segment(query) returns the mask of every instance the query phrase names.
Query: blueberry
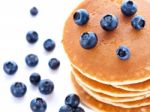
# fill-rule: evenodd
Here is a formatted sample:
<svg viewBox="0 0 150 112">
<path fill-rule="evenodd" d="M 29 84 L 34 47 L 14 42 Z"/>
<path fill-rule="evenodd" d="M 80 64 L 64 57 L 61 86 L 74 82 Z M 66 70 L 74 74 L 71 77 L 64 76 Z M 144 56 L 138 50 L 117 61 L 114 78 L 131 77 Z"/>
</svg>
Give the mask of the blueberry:
<svg viewBox="0 0 150 112">
<path fill-rule="evenodd" d="M 74 94 L 72 94 L 68 95 L 65 99 L 65 104 L 70 106 L 74 108 L 75 108 L 79 105 L 80 101 L 80 99 L 78 95 Z"/>
<path fill-rule="evenodd" d="M 58 59 L 54 58 L 50 59 L 50 60 L 48 64 L 51 69 L 56 70 L 60 65 L 60 61 Z"/>
<path fill-rule="evenodd" d="M 53 92 L 54 88 L 54 84 L 51 80 L 47 79 L 43 79 L 45 80 L 41 80 L 39 84 L 39 89 L 40 93 L 41 93 L 45 95 L 51 94 Z"/>
<path fill-rule="evenodd" d="M 82 9 L 80 9 L 76 11 L 73 16 L 74 22 L 78 25 L 83 25 L 87 23 L 89 19 L 89 15 L 87 11 L 88 10 Z"/>
<path fill-rule="evenodd" d="M 145 25 L 145 21 L 143 17 L 141 16 L 137 16 L 133 17 L 133 19 L 131 21 L 131 23 L 134 29 L 135 28 L 136 30 L 140 30 L 143 29 Z"/>
<path fill-rule="evenodd" d="M 83 48 L 88 49 L 94 48 L 96 45 L 98 40 L 96 34 L 93 32 L 85 32 L 81 35 L 80 40 L 80 44 Z"/>
<path fill-rule="evenodd" d="M 3 66 L 3 69 L 6 74 L 11 75 L 15 74 L 16 73 L 18 69 L 18 65 L 13 61 L 7 61 L 9 62 L 5 62 Z"/>
<path fill-rule="evenodd" d="M 59 112 L 74 112 L 74 109 L 68 105 L 66 105 L 62 106 L 59 110 Z"/>
<path fill-rule="evenodd" d="M 51 39 L 47 39 L 44 43 L 43 45 L 46 51 L 52 51 L 55 47 L 55 42 Z"/>
<path fill-rule="evenodd" d="M 30 107 L 32 111 L 33 112 L 45 112 L 47 108 L 47 104 L 46 101 L 41 98 L 37 98 L 33 99 L 30 103 Z"/>
<path fill-rule="evenodd" d="M 38 33 L 35 31 L 29 31 L 26 36 L 26 40 L 31 44 L 33 44 L 37 42 L 38 40 Z"/>
<path fill-rule="evenodd" d="M 126 0 L 122 3 L 121 8 L 121 10 L 124 15 L 126 16 L 130 16 L 134 15 L 137 11 L 137 7 L 135 3 L 131 0 Z"/>
<path fill-rule="evenodd" d="M 122 45 L 122 46 L 119 47 L 116 51 L 116 53 L 119 59 L 124 60 L 126 60 L 130 58 L 130 51 L 127 46 Z"/>
<path fill-rule="evenodd" d="M 74 112 L 85 112 L 83 108 L 79 107 L 77 107 Z"/>
<path fill-rule="evenodd" d="M 35 67 L 38 63 L 39 60 L 37 55 L 33 54 L 30 54 L 26 56 L 25 60 L 26 64 L 30 67 Z"/>
<path fill-rule="evenodd" d="M 36 7 L 32 7 L 30 10 L 30 14 L 33 16 L 36 16 L 38 13 L 38 9 Z"/>
<path fill-rule="evenodd" d="M 18 97 L 23 97 L 25 94 L 27 90 L 27 88 L 25 84 L 21 82 L 16 82 L 12 84 L 10 89 L 13 96 Z"/>
<path fill-rule="evenodd" d="M 112 31 L 117 28 L 118 24 L 118 19 L 115 15 L 109 14 L 107 15 L 106 15 L 101 19 L 100 24 L 103 29 L 107 31 Z"/>
<path fill-rule="evenodd" d="M 40 74 L 36 73 L 32 73 L 30 76 L 29 81 L 30 79 L 31 84 L 36 85 L 38 85 L 41 79 L 41 78 Z"/>
</svg>

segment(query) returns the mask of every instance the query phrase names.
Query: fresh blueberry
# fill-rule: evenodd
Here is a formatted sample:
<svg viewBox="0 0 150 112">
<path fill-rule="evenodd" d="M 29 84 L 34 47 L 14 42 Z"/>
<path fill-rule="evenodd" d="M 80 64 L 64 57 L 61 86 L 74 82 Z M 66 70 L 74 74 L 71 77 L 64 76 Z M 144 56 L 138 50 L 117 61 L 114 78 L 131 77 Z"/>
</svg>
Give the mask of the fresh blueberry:
<svg viewBox="0 0 150 112">
<path fill-rule="evenodd" d="M 81 35 L 80 40 L 80 44 L 83 48 L 88 49 L 94 48 L 96 45 L 98 40 L 96 34 L 93 32 L 85 32 Z"/>
<path fill-rule="evenodd" d="M 136 30 L 140 30 L 144 28 L 145 24 L 145 19 L 141 16 L 137 16 L 133 17 L 133 19 L 131 21 L 131 23 L 134 29 L 135 28 Z"/>
<path fill-rule="evenodd" d="M 35 67 L 38 63 L 39 60 L 37 55 L 33 54 L 30 54 L 26 56 L 25 60 L 26 64 L 30 67 Z"/>
<path fill-rule="evenodd" d="M 83 108 L 79 107 L 77 107 L 74 112 L 85 112 Z"/>
<path fill-rule="evenodd" d="M 58 59 L 54 58 L 50 59 L 50 60 L 48 64 L 51 69 L 56 70 L 60 65 L 60 61 Z"/>
<path fill-rule="evenodd" d="M 26 40 L 31 44 L 36 43 L 38 40 L 38 33 L 35 31 L 29 31 L 26 36 Z"/>
<path fill-rule="evenodd" d="M 53 92 L 54 88 L 54 84 L 51 80 L 47 79 L 43 79 L 45 80 L 41 80 L 39 84 L 39 89 L 40 93 L 41 93 L 45 95 L 51 94 Z"/>
<path fill-rule="evenodd" d="M 44 43 L 43 45 L 46 51 L 52 51 L 55 47 L 55 42 L 51 39 L 47 39 Z"/>
<path fill-rule="evenodd" d="M 74 22 L 78 25 L 83 25 L 87 23 L 89 19 L 89 13 L 87 12 L 88 11 L 84 9 L 80 9 L 76 11 L 73 16 Z"/>
<path fill-rule="evenodd" d="M 38 85 L 41 79 L 41 78 L 40 74 L 36 73 L 32 73 L 30 76 L 29 81 L 30 79 L 31 84 L 36 85 Z"/>
<path fill-rule="evenodd" d="M 46 101 L 41 98 L 37 98 L 33 99 L 30 103 L 30 107 L 32 111 L 33 112 L 45 112 L 47 108 L 47 104 Z"/>
<path fill-rule="evenodd" d="M 68 95 L 65 99 L 65 104 L 70 106 L 74 108 L 78 107 L 79 103 L 80 103 L 80 99 L 78 95 L 74 94 L 72 94 Z"/>
<path fill-rule="evenodd" d="M 66 105 L 62 106 L 59 110 L 59 112 L 74 112 L 74 109 L 68 105 Z"/>
<path fill-rule="evenodd" d="M 101 19 L 100 24 L 103 29 L 107 31 L 112 31 L 117 28 L 118 24 L 118 18 L 114 15 L 109 14 L 107 15 L 106 15 Z"/>
<path fill-rule="evenodd" d="M 13 96 L 18 97 L 23 97 L 25 94 L 27 90 L 27 88 L 25 84 L 21 82 L 14 82 L 16 83 L 12 84 L 10 89 Z"/>
<path fill-rule="evenodd" d="M 116 53 L 119 59 L 124 60 L 126 60 L 130 58 L 130 51 L 128 47 L 123 45 L 121 46 L 117 49 Z"/>
<path fill-rule="evenodd" d="M 34 7 L 30 9 L 30 13 L 32 16 L 36 16 L 38 13 L 38 9 L 35 7 Z"/>
<path fill-rule="evenodd" d="M 131 0 L 126 0 L 122 3 L 121 8 L 121 10 L 124 15 L 126 16 L 130 16 L 134 15 L 137 11 L 137 7 L 135 3 Z"/>
<path fill-rule="evenodd" d="M 3 66 L 3 69 L 5 72 L 6 73 L 9 75 L 12 75 L 16 73 L 18 69 L 18 65 L 13 61 L 7 61 L 9 62 L 5 62 Z"/>
</svg>

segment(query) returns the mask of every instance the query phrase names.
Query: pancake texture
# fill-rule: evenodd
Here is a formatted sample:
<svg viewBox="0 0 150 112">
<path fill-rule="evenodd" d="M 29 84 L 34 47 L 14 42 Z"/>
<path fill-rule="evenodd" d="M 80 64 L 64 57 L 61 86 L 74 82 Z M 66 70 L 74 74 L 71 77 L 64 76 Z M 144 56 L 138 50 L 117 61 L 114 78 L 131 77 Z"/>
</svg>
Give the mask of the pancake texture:
<svg viewBox="0 0 150 112">
<path fill-rule="evenodd" d="M 139 92 L 127 91 L 122 89 L 116 88 L 110 85 L 106 85 L 90 79 L 84 76 L 79 72 L 75 69 L 73 67 L 72 72 L 72 73 L 75 77 L 77 81 L 78 80 L 81 84 L 94 91 L 99 93 L 103 93 L 110 96 L 118 97 L 133 97 L 140 96 L 144 98 L 149 96 L 150 95 L 150 91 Z M 133 98 L 129 99 L 131 100 Z"/>
<path fill-rule="evenodd" d="M 126 17 L 121 13 L 120 9 L 120 5 L 108 0 L 85 0 L 75 9 L 66 22 L 64 29 L 63 39 L 62 42 L 67 55 L 73 65 L 77 69 L 82 73 L 95 80 L 105 84 L 120 85 L 131 84 L 145 81 L 150 79 L 150 53 L 149 48 L 150 50 L 149 42 L 150 44 L 150 39 L 148 35 L 150 35 L 150 18 L 149 9 L 150 3 L 145 0 L 137 0 L 135 1 L 138 7 L 138 11 L 135 15 L 141 15 L 145 18 L 146 24 L 145 28 L 140 31 L 133 29 L 131 25 L 131 17 Z M 82 33 L 87 31 L 91 31 L 95 32 L 98 37 L 98 41 L 97 46 L 92 49 L 86 50 L 80 46 L 79 40 Z M 119 20 L 119 25 L 115 31 L 109 32 L 104 31 L 100 26 L 100 19 L 107 14 L 113 14 L 117 16 Z M 90 13 L 90 18 L 87 24 L 83 26 L 79 26 L 74 23 L 73 19 L 73 15 L 77 9 L 81 8 L 85 9 Z M 125 45 L 129 47 L 131 51 L 131 56 L 129 60 L 123 61 L 118 59 L 115 52 L 120 45 Z"/>
<path fill-rule="evenodd" d="M 136 108 L 131 108 L 133 109 L 129 108 L 124 108 L 113 106 L 112 105 L 101 102 L 95 99 L 84 91 L 79 85 L 76 81 L 74 77 L 72 76 L 74 75 L 71 75 L 71 79 L 72 81 L 73 87 L 76 92 L 80 97 L 83 104 L 84 104 L 90 108 L 92 108 L 92 109 L 96 111 L 94 112 L 149 112 L 150 108 L 150 104 L 149 106 L 144 106 Z"/>
<path fill-rule="evenodd" d="M 149 91 L 150 89 L 150 80 L 148 80 L 140 83 L 139 83 L 127 85 L 122 85 L 118 86 L 120 85 L 114 87 L 122 89 L 129 91 Z"/>
<path fill-rule="evenodd" d="M 144 106 L 150 105 L 150 97 L 144 98 L 141 100 L 141 99 L 133 101 L 129 101 L 128 102 L 129 98 L 122 98 L 122 100 L 124 100 L 122 103 L 121 98 L 114 97 L 110 97 L 100 93 L 97 93 L 85 87 L 81 84 L 79 84 L 81 83 L 77 81 L 77 82 L 84 91 L 88 93 L 87 94 L 91 95 L 91 96 L 99 101 L 103 102 L 107 104 L 112 104 L 110 105 L 126 108 L 134 108 Z"/>
</svg>

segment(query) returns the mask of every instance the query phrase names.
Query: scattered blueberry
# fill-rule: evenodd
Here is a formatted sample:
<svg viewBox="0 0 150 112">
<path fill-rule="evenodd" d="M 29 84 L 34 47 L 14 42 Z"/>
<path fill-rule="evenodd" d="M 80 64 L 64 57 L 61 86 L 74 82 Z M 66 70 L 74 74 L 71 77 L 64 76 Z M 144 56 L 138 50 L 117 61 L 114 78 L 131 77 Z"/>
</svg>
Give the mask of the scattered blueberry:
<svg viewBox="0 0 150 112">
<path fill-rule="evenodd" d="M 54 88 L 54 84 L 51 80 L 47 79 L 43 79 L 45 80 L 41 80 L 39 84 L 39 89 L 40 93 L 41 93 L 45 95 L 51 94 L 53 92 Z"/>
<path fill-rule="evenodd" d="M 30 13 L 32 16 L 36 16 L 38 13 L 38 9 L 35 7 L 34 7 L 30 9 Z"/>
<path fill-rule="evenodd" d="M 21 82 L 14 82 L 16 83 L 12 84 L 10 89 L 13 96 L 18 97 L 23 97 L 25 94 L 27 90 L 27 88 L 25 84 Z"/>
<path fill-rule="evenodd" d="M 38 63 L 39 60 L 37 55 L 33 54 L 30 54 L 26 56 L 25 60 L 26 64 L 30 67 L 35 67 Z"/>
<path fill-rule="evenodd" d="M 80 40 L 80 44 L 83 48 L 88 49 L 94 48 L 96 45 L 98 40 L 96 34 L 93 32 L 85 32 L 81 35 Z"/>
<path fill-rule="evenodd" d="M 33 99 L 30 103 L 30 107 L 32 111 L 33 112 L 45 112 L 47 108 L 47 104 L 46 101 L 41 98 L 37 98 Z"/>
<path fill-rule="evenodd" d="M 130 58 L 130 51 L 127 46 L 121 45 L 123 46 L 121 46 L 117 49 L 116 53 L 119 59 L 124 60 L 126 60 Z"/>
<path fill-rule="evenodd" d="M 18 65 L 13 61 L 7 61 L 9 62 L 5 62 L 3 66 L 3 69 L 5 72 L 6 73 L 9 75 L 11 75 L 15 74 L 18 69 Z"/>
<path fill-rule="evenodd" d="M 38 85 L 41 79 L 41 78 L 40 74 L 36 73 L 33 73 L 31 74 L 29 79 L 32 84 L 34 85 Z"/>
<path fill-rule="evenodd" d="M 114 15 L 109 14 L 107 15 L 106 15 L 101 19 L 100 24 L 103 29 L 107 31 L 111 31 L 117 28 L 118 24 L 118 18 Z"/>
<path fill-rule="evenodd" d="M 77 107 L 74 112 L 85 112 L 83 108 L 79 107 Z"/>
<path fill-rule="evenodd" d="M 66 105 L 62 106 L 59 110 L 59 112 L 74 112 L 74 109 L 68 105 Z"/>
<path fill-rule="evenodd" d="M 29 31 L 26 36 L 26 40 L 31 44 L 36 43 L 38 40 L 38 33 L 35 31 Z"/>
<path fill-rule="evenodd" d="M 50 59 L 50 60 L 48 64 L 51 69 L 56 70 L 60 65 L 60 61 L 58 59 L 54 58 Z"/>
<path fill-rule="evenodd" d="M 55 47 L 55 42 L 51 39 L 47 39 L 44 43 L 43 45 L 46 51 L 52 51 Z"/>
<path fill-rule="evenodd" d="M 133 17 L 133 19 L 131 21 L 131 23 L 134 29 L 135 28 L 136 30 L 140 30 L 144 28 L 145 24 L 145 19 L 141 16 L 137 16 Z"/>
<path fill-rule="evenodd" d="M 83 25 L 87 23 L 89 19 L 89 15 L 87 11 L 88 10 L 82 9 L 80 9 L 76 11 L 73 16 L 74 22 L 78 25 Z"/>
<path fill-rule="evenodd" d="M 78 107 L 79 103 L 80 103 L 80 99 L 78 95 L 74 94 L 72 94 L 68 95 L 65 99 L 65 104 L 70 106 L 74 108 Z"/>
<path fill-rule="evenodd" d="M 121 6 L 121 10 L 124 15 L 126 16 L 130 16 L 134 15 L 137 11 L 137 7 L 135 3 L 131 0 L 125 0 Z"/>
</svg>

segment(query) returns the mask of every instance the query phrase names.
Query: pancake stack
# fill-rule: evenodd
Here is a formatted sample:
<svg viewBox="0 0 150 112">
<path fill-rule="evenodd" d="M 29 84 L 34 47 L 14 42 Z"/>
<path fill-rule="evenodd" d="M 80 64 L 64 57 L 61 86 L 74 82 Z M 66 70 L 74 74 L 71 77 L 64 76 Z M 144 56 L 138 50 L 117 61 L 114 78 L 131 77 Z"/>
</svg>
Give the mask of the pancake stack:
<svg viewBox="0 0 150 112">
<path fill-rule="evenodd" d="M 96 112 L 150 112 L 150 49 L 150 16 L 149 12 L 150 2 L 147 0 L 136 0 L 134 1 L 138 7 L 138 12 L 134 15 L 141 15 L 145 18 L 146 24 L 143 30 L 138 31 L 132 28 L 131 21 L 132 17 L 125 17 L 120 10 L 122 0 L 85 0 L 74 10 L 66 22 L 64 30 L 63 41 L 62 39 L 63 46 L 72 66 L 71 78 L 73 87 L 78 95 L 80 96 L 82 103 L 91 108 Z M 119 24 L 117 28 L 113 31 L 109 32 L 104 31 L 100 26 L 100 18 L 109 13 L 113 14 L 117 16 L 119 20 Z M 82 33 L 87 31 L 91 31 L 96 33 L 98 40 L 97 45 L 92 49 L 85 49 L 81 46 L 79 41 Z M 77 25 L 74 23 L 73 16 L 78 9 L 86 9 L 89 13 L 89 19 L 88 23 L 82 26 Z M 121 45 L 126 45 L 130 48 L 131 54 L 130 59 L 124 61 L 119 59 L 116 55 L 116 49 Z"/>
</svg>

